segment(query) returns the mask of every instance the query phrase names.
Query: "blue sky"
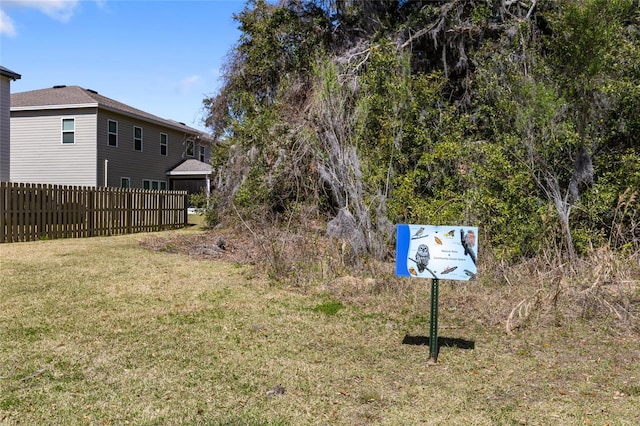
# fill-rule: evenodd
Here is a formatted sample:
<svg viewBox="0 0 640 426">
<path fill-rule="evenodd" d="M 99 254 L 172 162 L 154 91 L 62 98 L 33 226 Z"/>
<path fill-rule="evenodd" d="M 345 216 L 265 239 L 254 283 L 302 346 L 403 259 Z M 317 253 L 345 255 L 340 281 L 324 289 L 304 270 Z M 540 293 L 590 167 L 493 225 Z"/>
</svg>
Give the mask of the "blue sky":
<svg viewBox="0 0 640 426">
<path fill-rule="evenodd" d="M 245 0 L 1 0 L 0 5 L 0 63 L 23 77 L 11 84 L 12 93 L 39 89 L 60 85 L 75 85 L 95 90 L 103 95 L 161 117 L 183 122 L 193 127 L 204 129 L 202 107 L 204 97 L 215 94 L 220 86 L 219 74 L 227 54 L 237 41 L 240 34 L 232 15 L 244 10 Z"/>
</svg>

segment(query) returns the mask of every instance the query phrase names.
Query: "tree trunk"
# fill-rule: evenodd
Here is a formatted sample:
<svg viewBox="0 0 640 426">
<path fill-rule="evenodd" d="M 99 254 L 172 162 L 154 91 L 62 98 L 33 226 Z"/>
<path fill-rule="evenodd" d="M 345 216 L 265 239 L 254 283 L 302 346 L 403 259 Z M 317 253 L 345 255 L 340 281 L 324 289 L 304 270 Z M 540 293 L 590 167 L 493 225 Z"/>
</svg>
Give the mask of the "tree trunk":
<svg viewBox="0 0 640 426">
<path fill-rule="evenodd" d="M 561 199 L 557 198 L 553 200 L 558 214 L 558 216 L 560 221 L 561 229 L 565 242 L 570 263 L 574 265 L 576 258 L 576 254 L 571 232 L 569 224 L 569 220 L 571 208 L 571 205 Z"/>
<path fill-rule="evenodd" d="M 552 199 L 557 212 L 561 227 L 561 231 L 565 242 L 568 256 L 571 264 L 574 264 L 576 259 L 576 255 L 570 228 L 569 223 L 572 204 L 569 198 L 569 192 L 568 190 L 563 198 L 562 193 L 558 180 L 555 176 L 548 174 L 545 179 L 547 185 L 542 187 L 550 201 Z M 538 181 L 540 185 L 543 182 Z"/>
</svg>

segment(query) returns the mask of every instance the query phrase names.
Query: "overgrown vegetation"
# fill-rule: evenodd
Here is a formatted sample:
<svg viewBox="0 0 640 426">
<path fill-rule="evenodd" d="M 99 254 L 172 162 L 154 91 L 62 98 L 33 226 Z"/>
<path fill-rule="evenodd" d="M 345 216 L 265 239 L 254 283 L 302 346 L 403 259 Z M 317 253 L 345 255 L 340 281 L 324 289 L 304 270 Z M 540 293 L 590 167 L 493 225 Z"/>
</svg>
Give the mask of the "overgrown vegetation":
<svg viewBox="0 0 640 426">
<path fill-rule="evenodd" d="M 640 185 L 638 136 L 640 129 L 640 9 L 638 0 L 597 0 L 501 1 L 479 0 L 399 1 L 283 0 L 277 3 L 253 0 L 236 16 L 242 35 L 229 57 L 220 92 L 205 100 L 206 120 L 217 140 L 214 162 L 221 218 L 240 215 L 248 222 L 288 224 L 303 211 L 328 224 L 330 234 L 346 242 L 355 260 L 367 256 L 383 260 L 393 252 L 393 223 L 475 224 L 480 227 L 485 250 L 491 250 L 499 261 L 516 262 L 552 252 L 573 266 L 604 246 L 616 253 L 637 254 L 640 248 L 638 189 Z"/>
</svg>

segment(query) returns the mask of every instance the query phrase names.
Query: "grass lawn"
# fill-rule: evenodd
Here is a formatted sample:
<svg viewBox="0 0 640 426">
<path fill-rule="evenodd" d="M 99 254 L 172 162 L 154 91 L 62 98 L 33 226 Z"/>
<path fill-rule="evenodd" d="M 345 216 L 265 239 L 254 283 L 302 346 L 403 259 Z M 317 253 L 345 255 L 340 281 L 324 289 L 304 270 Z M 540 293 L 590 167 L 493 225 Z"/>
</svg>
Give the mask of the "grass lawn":
<svg viewBox="0 0 640 426">
<path fill-rule="evenodd" d="M 149 235 L 139 235 L 0 244 L 0 424 L 75 424 L 338 425 L 405 425 L 428 424 L 459 425 L 637 425 L 640 418 L 640 338 L 634 333 L 616 332 L 603 323 L 577 321 L 561 327 L 531 328 L 510 337 L 501 324 L 487 324 L 451 301 L 460 299 L 460 287 L 440 283 L 440 338 L 467 342 L 473 349 L 442 346 L 437 366 L 426 366 L 429 345 L 418 345 L 429 333 L 429 280 L 418 281 L 402 298 L 403 302 L 379 309 L 393 289 L 383 290 L 370 298 L 370 303 L 350 304 L 322 291 L 302 290 L 267 281 L 250 266 L 149 250 L 139 244 Z M 466 296 L 484 290 L 467 286 Z"/>
</svg>

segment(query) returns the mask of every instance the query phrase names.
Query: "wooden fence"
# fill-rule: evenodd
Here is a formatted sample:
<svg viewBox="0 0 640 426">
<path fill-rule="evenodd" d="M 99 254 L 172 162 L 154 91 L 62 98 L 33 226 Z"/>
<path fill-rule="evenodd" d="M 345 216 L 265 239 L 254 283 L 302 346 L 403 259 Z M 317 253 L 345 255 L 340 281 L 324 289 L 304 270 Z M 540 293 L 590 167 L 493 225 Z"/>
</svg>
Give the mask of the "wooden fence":
<svg viewBox="0 0 640 426">
<path fill-rule="evenodd" d="M 25 184 L 0 182 L 0 242 L 14 242 L 61 238 L 85 237 L 157 231 L 181 227 L 187 225 L 187 191 L 165 191 L 136 189 L 83 187 L 36 184 Z"/>
</svg>

